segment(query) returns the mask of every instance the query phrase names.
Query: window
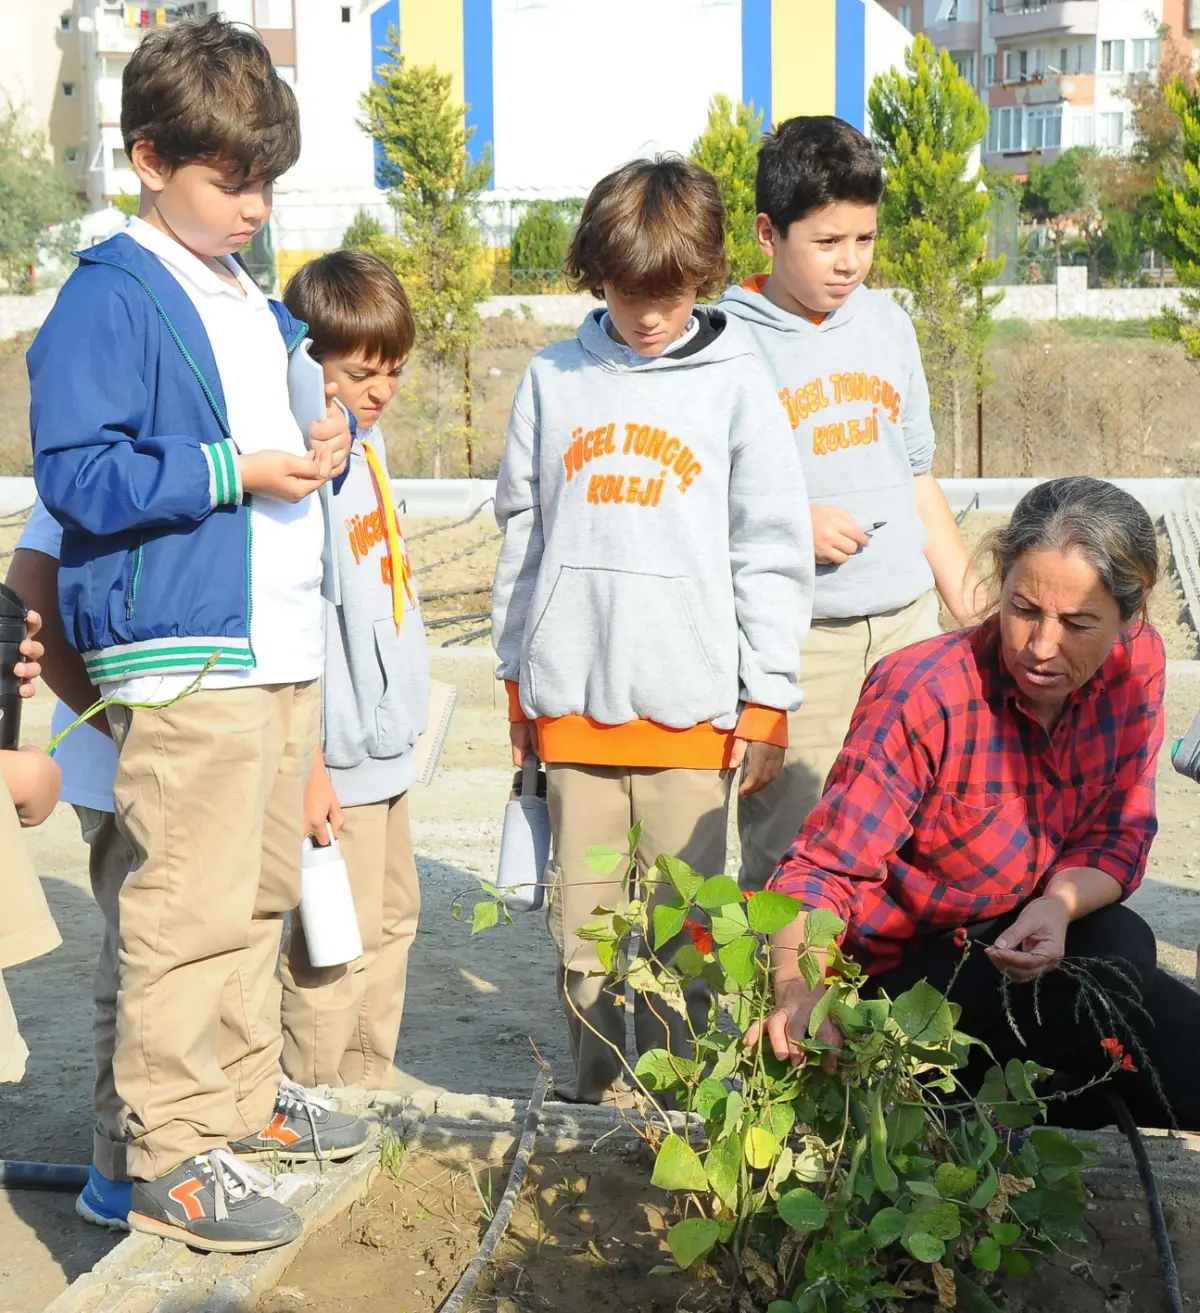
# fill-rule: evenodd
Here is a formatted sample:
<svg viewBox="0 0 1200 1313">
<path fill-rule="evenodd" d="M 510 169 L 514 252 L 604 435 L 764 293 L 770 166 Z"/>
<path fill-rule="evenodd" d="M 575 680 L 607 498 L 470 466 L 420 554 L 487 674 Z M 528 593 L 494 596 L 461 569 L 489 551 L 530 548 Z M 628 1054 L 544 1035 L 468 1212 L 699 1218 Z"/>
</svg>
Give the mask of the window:
<svg viewBox="0 0 1200 1313">
<path fill-rule="evenodd" d="M 341 6 L 341 21 L 343 24 L 347 24 L 351 22 L 351 6 Z"/>
<path fill-rule="evenodd" d="M 1118 41 L 1105 41 L 1101 43 L 1101 71 L 1108 73 L 1120 73 L 1124 71 L 1125 63 L 1125 43 L 1123 39 Z"/>
<path fill-rule="evenodd" d="M 1045 49 L 1040 47 L 1030 51 L 1029 68 L 1029 76 L 1033 78 L 1044 77 L 1046 64 Z"/>
<path fill-rule="evenodd" d="M 65 13 L 60 16 L 60 30 L 64 33 L 70 33 L 72 25 L 72 19 L 70 13 Z"/>
<path fill-rule="evenodd" d="M 1136 72 L 1146 71 L 1157 67 L 1160 60 L 1160 42 L 1155 39 L 1133 39 L 1132 44 L 1132 70 Z"/>
<path fill-rule="evenodd" d="M 1099 124 L 1099 144 L 1102 148 L 1119 149 L 1123 143 L 1123 133 L 1124 117 L 1121 112 L 1106 112 L 1098 114 Z"/>
<path fill-rule="evenodd" d="M 291 29 L 294 25 L 292 0 L 256 0 L 256 27 L 269 29 Z"/>
<path fill-rule="evenodd" d="M 912 8 L 910 4 L 902 4 L 898 6 L 897 17 L 899 22 L 907 29 L 911 31 L 912 27 Z"/>
<path fill-rule="evenodd" d="M 1094 121 L 1090 113 L 1085 116 L 1077 117 L 1073 120 L 1072 131 L 1072 145 L 1079 147 L 1092 147 L 1094 143 Z"/>
<path fill-rule="evenodd" d="M 1001 151 L 1020 150 L 1022 141 L 1022 107 L 1006 107 L 998 111 L 997 149 Z"/>
<path fill-rule="evenodd" d="M 79 153 L 78 148 L 67 148 L 64 152 L 64 161 L 69 164 L 73 164 L 78 161 Z"/>
<path fill-rule="evenodd" d="M 131 168 L 130 160 L 125 150 L 115 146 L 112 151 L 112 168 L 115 170 L 126 170 Z"/>
<path fill-rule="evenodd" d="M 1025 149 L 1030 150 L 1058 149 L 1062 142 L 1062 122 L 1061 109 L 1028 110 L 1025 115 Z"/>
<path fill-rule="evenodd" d="M 62 82 L 62 93 L 64 98 L 74 98 L 76 93 L 76 84 L 73 82 Z"/>
<path fill-rule="evenodd" d="M 983 86 L 988 87 L 994 85 L 996 81 L 996 58 L 995 54 L 985 54 L 983 57 Z"/>
<path fill-rule="evenodd" d="M 954 63 L 957 73 L 973 87 L 975 86 L 975 54 L 972 52 L 954 57 Z"/>
</svg>

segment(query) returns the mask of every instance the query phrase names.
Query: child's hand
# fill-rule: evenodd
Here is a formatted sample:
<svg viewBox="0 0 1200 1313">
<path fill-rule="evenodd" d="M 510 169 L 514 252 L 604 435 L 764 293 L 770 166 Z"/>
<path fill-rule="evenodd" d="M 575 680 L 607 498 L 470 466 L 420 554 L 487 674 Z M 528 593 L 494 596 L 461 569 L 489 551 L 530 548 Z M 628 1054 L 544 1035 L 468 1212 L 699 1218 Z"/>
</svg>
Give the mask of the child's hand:
<svg viewBox="0 0 1200 1313">
<path fill-rule="evenodd" d="M 297 503 L 317 489 L 330 477 L 330 462 L 326 451 L 323 458 L 315 451 L 301 458 L 278 450 L 239 455 L 239 465 L 244 493 L 260 495 L 287 502 Z"/>
<path fill-rule="evenodd" d="M 0 768 L 23 827 L 33 827 L 41 824 L 53 811 L 58 800 L 61 783 L 61 772 L 55 761 L 40 748 L 27 746 L 17 750 L 0 751 Z"/>
<path fill-rule="evenodd" d="M 730 759 L 732 767 L 736 769 L 746 762 L 746 771 L 738 792 L 740 797 L 747 797 L 758 792 L 772 782 L 783 767 L 786 749 L 769 743 L 735 738 Z"/>
<path fill-rule="evenodd" d="M 339 835 L 343 824 L 343 814 L 331 781 L 323 761 L 322 754 L 318 751 L 305 789 L 303 817 L 304 835 L 313 837 L 318 846 L 327 846 L 329 842 L 329 828 L 331 827 L 335 838 Z"/>
<path fill-rule="evenodd" d="M 29 610 L 26 616 L 27 636 L 20 645 L 19 650 L 23 659 L 13 665 L 14 674 L 20 680 L 19 691 L 20 697 L 33 697 L 35 692 L 34 681 L 41 676 L 41 659 L 44 654 L 44 645 L 34 637 L 40 632 L 43 623 L 40 614 L 33 610 Z"/>
<path fill-rule="evenodd" d="M 513 761 L 517 767 L 522 767 L 528 754 L 538 755 L 536 723 L 531 721 L 510 721 L 510 739 Z"/>
<path fill-rule="evenodd" d="M 337 383 L 326 383 L 325 390 L 327 405 L 326 419 L 313 423 L 310 428 L 310 438 L 311 450 L 315 453 L 328 452 L 332 477 L 339 477 L 345 469 L 351 443 L 349 426 L 345 411 L 333 401 L 339 388 Z"/>
<path fill-rule="evenodd" d="M 851 515 L 841 508 L 828 506 L 810 506 L 815 558 L 819 563 L 840 565 L 869 544 L 870 540 Z"/>
</svg>

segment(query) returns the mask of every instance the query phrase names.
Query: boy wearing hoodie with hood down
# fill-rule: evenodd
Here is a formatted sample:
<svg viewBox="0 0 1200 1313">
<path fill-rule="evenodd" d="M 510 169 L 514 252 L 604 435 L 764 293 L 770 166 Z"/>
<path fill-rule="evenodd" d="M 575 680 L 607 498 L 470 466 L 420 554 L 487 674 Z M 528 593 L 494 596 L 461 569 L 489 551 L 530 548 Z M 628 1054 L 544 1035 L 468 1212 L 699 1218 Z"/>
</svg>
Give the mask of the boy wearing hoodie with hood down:
<svg viewBox="0 0 1200 1313">
<path fill-rule="evenodd" d="M 943 493 L 931 472 L 935 443 L 925 377 L 912 321 L 894 300 L 863 285 L 871 267 L 883 178 L 879 159 L 867 139 L 848 123 L 829 115 L 785 120 L 761 145 L 756 182 L 757 230 L 760 247 L 772 261 L 771 275 L 759 275 L 724 293 L 719 308 L 749 328 L 797 443 L 809 498 L 818 577 L 811 626 L 804 648 L 805 704 L 791 716 L 786 764 L 771 786 L 739 802 L 743 887 L 762 889 L 822 793 L 825 778 L 843 743 L 866 674 L 879 658 L 939 632 L 936 588 L 959 625 L 973 621 L 978 581 Z"/>
<path fill-rule="evenodd" d="M 672 891 L 648 875 L 660 853 L 676 855 L 707 876 L 724 871 L 726 818 L 733 769 L 743 765 L 742 795 L 762 789 L 783 764 L 788 713 L 799 705 L 798 650 L 808 623 L 813 583 L 812 544 L 801 468 L 786 424 L 746 333 L 718 310 L 695 308 L 695 299 L 719 285 L 724 269 L 724 209 L 713 177 L 677 156 L 635 161 L 600 181 L 587 200 L 567 261 L 568 278 L 607 302 L 581 324 L 576 339 L 552 345 L 532 360 L 515 398 L 496 494 L 496 515 L 504 536 L 494 587 L 493 625 L 500 677 L 508 684 L 514 762 L 535 751 L 546 764 L 553 846 L 547 916 L 559 953 L 558 983 L 575 1063 L 575 1101 L 616 1101 L 625 1089 L 624 1010 L 592 944 L 576 934 L 598 906 L 617 907 L 623 898 L 620 868 L 606 879 L 584 861 L 593 844 L 622 848 L 635 821 L 643 826 L 635 854 L 641 897 L 651 903 Z M 692 1054 L 688 1020 L 639 992 L 635 1004 L 636 1046 Z M 696 978 L 685 998 L 692 1027 L 707 1029 L 710 990 Z M 691 939 L 686 931 L 655 950 L 662 962 Z"/>
</svg>

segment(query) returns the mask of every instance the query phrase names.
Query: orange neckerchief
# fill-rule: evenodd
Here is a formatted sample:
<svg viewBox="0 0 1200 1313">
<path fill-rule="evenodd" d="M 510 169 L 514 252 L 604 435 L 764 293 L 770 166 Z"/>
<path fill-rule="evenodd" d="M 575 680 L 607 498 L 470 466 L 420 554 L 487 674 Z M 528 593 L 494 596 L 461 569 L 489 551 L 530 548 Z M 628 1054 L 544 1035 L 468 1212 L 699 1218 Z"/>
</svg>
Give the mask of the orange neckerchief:
<svg viewBox="0 0 1200 1313">
<path fill-rule="evenodd" d="M 415 608 L 417 604 L 410 582 L 411 568 L 404 549 L 388 479 L 380 461 L 370 444 L 362 442 L 362 447 L 372 479 L 378 504 L 384 524 L 389 555 L 392 565 L 392 575 L 393 617 L 398 635 L 401 629 L 404 609 L 404 594 Z"/>
</svg>

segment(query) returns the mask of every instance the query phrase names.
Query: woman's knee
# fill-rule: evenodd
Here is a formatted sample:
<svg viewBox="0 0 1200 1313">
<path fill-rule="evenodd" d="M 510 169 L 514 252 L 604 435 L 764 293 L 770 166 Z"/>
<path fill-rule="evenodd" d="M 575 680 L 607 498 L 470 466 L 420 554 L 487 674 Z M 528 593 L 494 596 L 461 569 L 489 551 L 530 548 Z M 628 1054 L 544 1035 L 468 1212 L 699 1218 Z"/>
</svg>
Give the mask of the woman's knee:
<svg viewBox="0 0 1200 1313">
<path fill-rule="evenodd" d="M 1157 968 L 1157 945 L 1153 931 L 1141 917 L 1123 904 L 1112 904 L 1087 915 L 1072 923 L 1068 930 L 1066 942 L 1066 958 L 1114 959 L 1134 980 L 1143 994 L 1148 987 Z"/>
</svg>

